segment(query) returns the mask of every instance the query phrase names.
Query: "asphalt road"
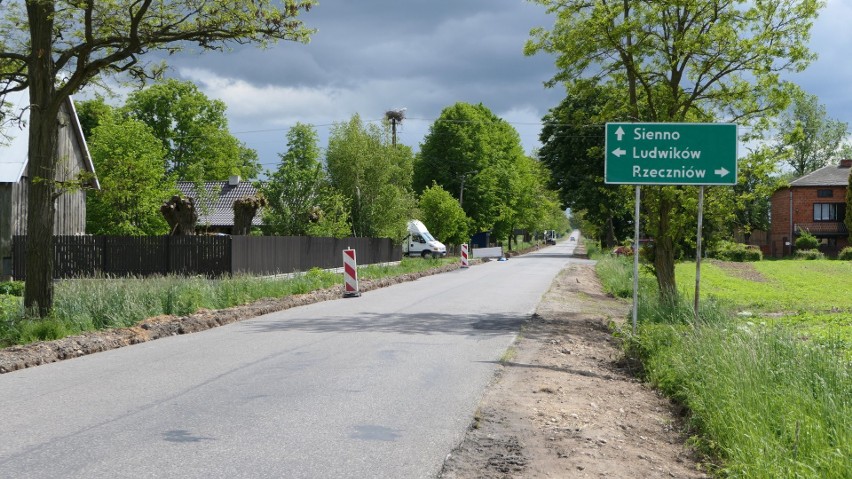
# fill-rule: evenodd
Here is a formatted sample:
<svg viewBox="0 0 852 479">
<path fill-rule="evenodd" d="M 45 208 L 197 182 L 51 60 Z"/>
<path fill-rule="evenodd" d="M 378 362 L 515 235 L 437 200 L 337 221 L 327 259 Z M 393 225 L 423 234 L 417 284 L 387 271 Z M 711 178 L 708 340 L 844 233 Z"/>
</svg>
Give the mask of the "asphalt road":
<svg viewBox="0 0 852 479">
<path fill-rule="evenodd" d="M 566 264 L 575 242 L 566 241 L 528 255 L 492 262 L 346 298 L 271 314 L 200 333 L 168 338 L 89 356 L 0 375 L 0 403 L 5 417 L 0 422 L 0 478 L 211 478 L 365 478 L 376 477 L 399 478 L 435 477 L 448 453 L 461 440 L 498 361 L 559 270 Z"/>
</svg>

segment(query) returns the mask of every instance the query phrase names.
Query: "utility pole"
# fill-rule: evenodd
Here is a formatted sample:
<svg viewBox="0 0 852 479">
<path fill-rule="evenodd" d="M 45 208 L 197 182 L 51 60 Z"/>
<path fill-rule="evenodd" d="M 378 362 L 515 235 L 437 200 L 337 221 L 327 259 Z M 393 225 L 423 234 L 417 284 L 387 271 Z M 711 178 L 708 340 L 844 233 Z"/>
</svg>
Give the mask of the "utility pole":
<svg viewBox="0 0 852 479">
<path fill-rule="evenodd" d="M 390 110 L 386 112 L 386 118 L 391 122 L 392 130 L 392 144 L 395 148 L 397 137 L 397 123 L 401 123 L 405 118 L 405 114 L 406 108 L 400 108 L 402 109 Z"/>
<path fill-rule="evenodd" d="M 460 175 L 460 189 L 459 202 L 460 206 L 463 206 L 463 200 L 464 186 L 466 178 L 469 175 L 474 175 L 478 172 L 474 170 Z"/>
</svg>

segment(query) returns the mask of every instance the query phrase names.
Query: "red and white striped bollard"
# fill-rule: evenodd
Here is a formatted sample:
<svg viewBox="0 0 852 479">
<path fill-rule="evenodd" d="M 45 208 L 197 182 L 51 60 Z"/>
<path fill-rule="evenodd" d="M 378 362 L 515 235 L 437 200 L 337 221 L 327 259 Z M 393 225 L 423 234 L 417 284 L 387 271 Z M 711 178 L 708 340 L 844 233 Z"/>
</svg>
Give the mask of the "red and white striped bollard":
<svg viewBox="0 0 852 479">
<path fill-rule="evenodd" d="M 361 294 L 359 290 L 357 271 L 356 253 L 355 249 L 350 249 L 343 250 L 344 276 L 344 297 L 359 297 Z"/>
<path fill-rule="evenodd" d="M 469 266 L 468 253 L 468 246 L 466 243 L 461 245 L 461 267 L 464 268 L 468 268 Z"/>
</svg>

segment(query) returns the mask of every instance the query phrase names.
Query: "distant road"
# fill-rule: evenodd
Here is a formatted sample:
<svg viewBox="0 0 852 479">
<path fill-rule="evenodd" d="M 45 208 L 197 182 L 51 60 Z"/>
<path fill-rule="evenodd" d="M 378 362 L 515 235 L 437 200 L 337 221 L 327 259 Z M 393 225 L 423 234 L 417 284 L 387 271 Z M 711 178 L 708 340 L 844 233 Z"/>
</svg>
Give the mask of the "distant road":
<svg viewBox="0 0 852 479">
<path fill-rule="evenodd" d="M 402 478 L 435 477 L 448 453 L 461 440 L 486 385 L 492 379 L 496 364 L 559 270 L 568 263 L 575 242 L 565 241 L 528 255 L 497 261 L 366 293 L 362 297 L 331 301 L 262 316 L 200 333 L 169 338 L 57 363 L 0 375 L 0 401 L 5 413 L 0 429 L 0 478 L 140 478 L 144 477 L 217 478 Z"/>
</svg>

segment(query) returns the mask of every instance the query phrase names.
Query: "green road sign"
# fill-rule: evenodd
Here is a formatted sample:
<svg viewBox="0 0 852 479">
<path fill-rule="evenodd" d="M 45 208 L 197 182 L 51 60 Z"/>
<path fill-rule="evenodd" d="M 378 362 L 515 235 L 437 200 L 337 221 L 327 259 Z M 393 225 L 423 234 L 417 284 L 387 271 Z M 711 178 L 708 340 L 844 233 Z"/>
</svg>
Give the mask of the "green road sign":
<svg viewBox="0 0 852 479">
<path fill-rule="evenodd" d="M 606 123 L 605 182 L 613 184 L 701 185 L 736 185 L 737 167 L 737 125 L 717 123 L 702 124 L 696 123 Z"/>
</svg>

